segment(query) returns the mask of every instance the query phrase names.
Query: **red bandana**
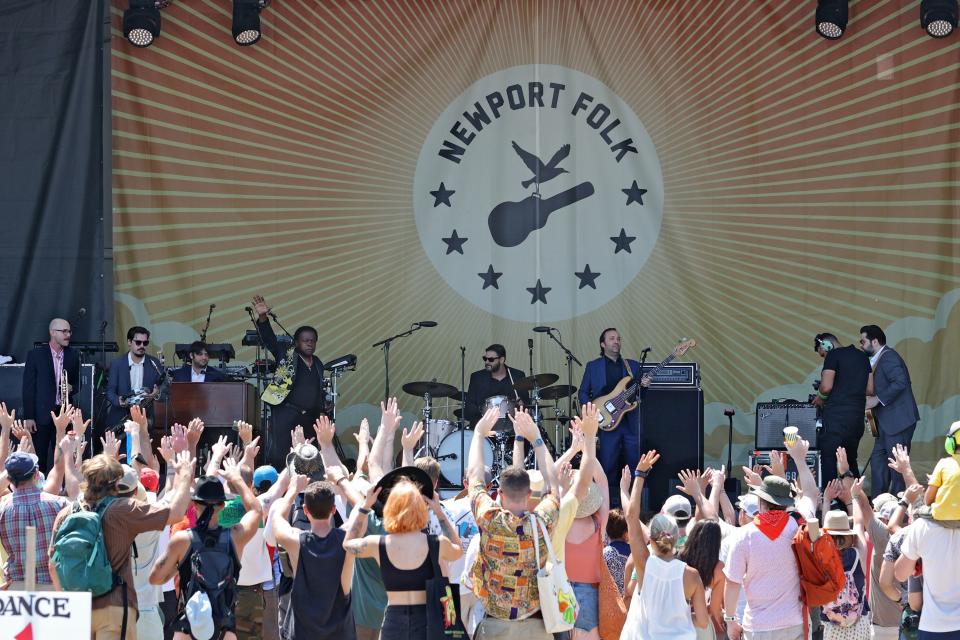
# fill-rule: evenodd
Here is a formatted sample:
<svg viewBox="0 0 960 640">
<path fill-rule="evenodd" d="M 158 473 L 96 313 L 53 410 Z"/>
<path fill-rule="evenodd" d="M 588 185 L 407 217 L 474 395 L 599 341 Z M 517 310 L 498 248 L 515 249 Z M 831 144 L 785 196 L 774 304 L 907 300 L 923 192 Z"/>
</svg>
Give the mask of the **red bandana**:
<svg viewBox="0 0 960 640">
<path fill-rule="evenodd" d="M 759 514 L 754 518 L 754 522 L 759 530 L 767 537 L 771 540 L 776 540 L 780 535 L 784 529 L 790 517 L 786 511 L 778 510 L 773 511 L 769 511 Z"/>
</svg>

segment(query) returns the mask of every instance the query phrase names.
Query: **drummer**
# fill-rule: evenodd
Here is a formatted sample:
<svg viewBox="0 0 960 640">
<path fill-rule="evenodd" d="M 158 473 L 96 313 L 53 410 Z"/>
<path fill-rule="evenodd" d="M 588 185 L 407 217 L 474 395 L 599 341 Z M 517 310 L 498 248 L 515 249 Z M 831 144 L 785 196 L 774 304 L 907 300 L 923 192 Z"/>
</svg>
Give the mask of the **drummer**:
<svg viewBox="0 0 960 640">
<path fill-rule="evenodd" d="M 517 391 L 514 387 L 515 382 L 524 378 L 526 374 L 522 370 L 506 366 L 506 350 L 502 344 L 493 344 L 486 348 L 483 357 L 484 368 L 471 374 L 466 397 L 466 419 L 475 425 L 483 413 L 486 399 L 501 395 L 519 406 L 529 406 L 529 397 L 526 391 Z M 494 430 L 513 429 L 508 420 L 503 425 L 497 424 Z"/>
</svg>

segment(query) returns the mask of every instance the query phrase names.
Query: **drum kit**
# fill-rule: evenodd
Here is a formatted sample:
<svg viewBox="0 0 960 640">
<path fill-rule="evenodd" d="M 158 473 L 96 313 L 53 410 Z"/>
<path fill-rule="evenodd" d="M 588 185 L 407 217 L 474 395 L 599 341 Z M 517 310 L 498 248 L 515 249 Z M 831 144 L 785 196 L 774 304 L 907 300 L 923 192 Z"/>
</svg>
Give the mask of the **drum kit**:
<svg viewBox="0 0 960 640">
<path fill-rule="evenodd" d="M 440 464 L 442 480 L 452 486 L 460 485 L 464 476 L 474 432 L 460 405 L 463 394 L 454 386 L 433 380 L 405 383 L 402 388 L 408 394 L 422 398 L 423 406 L 421 411 L 424 425 L 424 436 L 415 455 L 434 457 Z M 554 458 L 566 443 L 566 425 L 571 419 L 560 406 L 560 401 L 568 398 L 576 392 L 576 387 L 569 385 L 554 385 L 560 379 L 557 374 L 544 373 L 515 380 L 514 389 L 519 392 L 528 392 L 531 406 L 525 407 L 537 425 L 546 445 Z M 482 444 L 485 465 L 490 471 L 495 484 L 501 471 L 511 464 L 514 435 L 511 419 L 519 407 L 517 396 L 496 395 L 485 399 L 480 413 L 492 408 L 497 408 L 500 416 L 489 437 Z M 533 453 L 531 449 L 526 462 L 533 463 Z M 552 427 L 553 434 L 549 434 L 548 427 Z"/>
</svg>

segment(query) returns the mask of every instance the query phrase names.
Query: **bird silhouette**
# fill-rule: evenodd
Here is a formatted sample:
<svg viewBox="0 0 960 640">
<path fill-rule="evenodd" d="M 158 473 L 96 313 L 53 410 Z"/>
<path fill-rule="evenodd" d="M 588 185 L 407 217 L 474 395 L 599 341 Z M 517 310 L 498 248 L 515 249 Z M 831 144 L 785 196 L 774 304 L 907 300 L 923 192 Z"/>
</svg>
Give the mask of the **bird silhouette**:
<svg viewBox="0 0 960 640">
<path fill-rule="evenodd" d="M 539 185 L 569 171 L 557 166 L 570 152 L 570 144 L 565 144 L 555 153 L 548 163 L 544 164 L 539 157 L 521 148 L 516 142 L 512 141 L 512 147 L 533 174 L 533 178 L 521 182 L 522 187 L 527 188 L 532 184 L 536 184 L 535 194 L 539 194 Z"/>
</svg>

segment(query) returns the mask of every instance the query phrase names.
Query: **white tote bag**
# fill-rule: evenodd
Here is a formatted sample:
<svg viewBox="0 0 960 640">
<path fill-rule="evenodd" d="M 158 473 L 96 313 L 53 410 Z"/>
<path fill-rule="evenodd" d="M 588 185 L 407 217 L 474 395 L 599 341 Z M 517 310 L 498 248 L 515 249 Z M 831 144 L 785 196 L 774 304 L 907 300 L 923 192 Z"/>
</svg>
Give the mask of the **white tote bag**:
<svg viewBox="0 0 960 640">
<path fill-rule="evenodd" d="M 578 613 L 578 604 L 572 587 L 567 577 L 563 563 L 557 561 L 545 524 L 530 513 L 530 518 L 533 531 L 534 545 L 538 569 L 537 578 L 541 611 L 547 633 L 557 633 L 573 629 Z M 548 552 L 548 563 L 541 568 L 539 548 L 538 529 L 542 529 Z"/>
</svg>

